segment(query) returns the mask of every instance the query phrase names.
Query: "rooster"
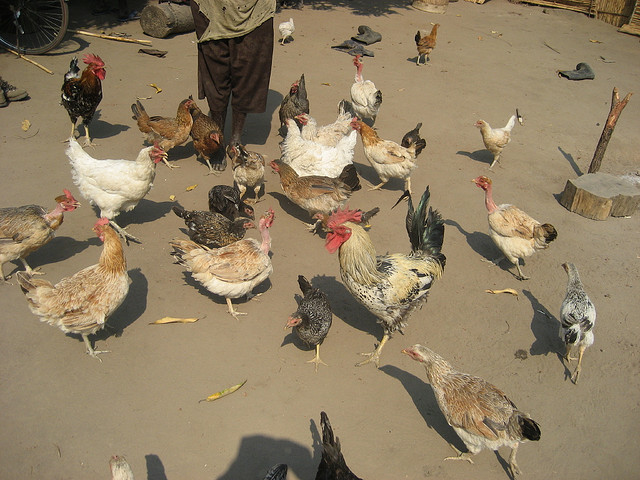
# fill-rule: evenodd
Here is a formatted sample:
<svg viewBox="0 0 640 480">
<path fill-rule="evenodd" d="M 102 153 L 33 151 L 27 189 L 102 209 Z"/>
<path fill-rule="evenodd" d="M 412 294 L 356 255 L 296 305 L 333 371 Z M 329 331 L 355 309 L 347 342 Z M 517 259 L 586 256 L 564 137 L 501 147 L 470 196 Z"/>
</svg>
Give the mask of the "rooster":
<svg viewBox="0 0 640 480">
<path fill-rule="evenodd" d="M 287 125 L 287 120 L 293 118 L 297 115 L 304 113 L 309 113 L 310 109 L 307 95 L 304 72 L 300 78 L 291 85 L 289 92 L 282 100 L 279 111 L 279 116 L 282 132 Z"/>
<path fill-rule="evenodd" d="M 471 456 L 486 448 L 496 451 L 502 446 L 510 447 L 509 467 L 512 478 L 521 473 L 516 462 L 516 455 L 519 444 L 528 440 L 536 441 L 540 439 L 541 432 L 538 424 L 526 414 L 518 410 L 512 401 L 500 390 L 493 385 L 478 377 L 456 371 L 451 365 L 440 356 L 424 346 L 417 344 L 409 348 L 403 349 L 403 353 L 424 365 L 429 383 L 433 390 L 438 404 L 447 422 L 464 442 L 469 452 L 462 453 L 451 445 L 458 455 L 454 457 L 448 457 L 444 460 L 465 460 L 473 463 Z"/>
<path fill-rule="evenodd" d="M 76 56 L 71 60 L 69 71 L 65 74 L 62 88 L 61 103 L 68 112 L 72 124 L 70 136 L 74 138 L 77 119 L 82 116 L 82 123 L 85 128 L 85 146 L 95 145 L 91 140 L 89 129 L 89 125 L 102 98 L 102 81 L 106 76 L 105 64 L 98 55 L 88 54 L 83 57 L 83 61 L 87 66 L 80 75 L 78 60 Z"/>
<path fill-rule="evenodd" d="M 340 273 L 343 283 L 356 300 L 376 316 L 384 331 L 382 340 L 374 352 L 362 354 L 370 357 L 356 366 L 372 362 L 378 367 L 382 348 L 396 330 L 402 332 L 406 325 L 411 312 L 426 302 L 428 293 L 434 282 L 443 274 L 446 258 L 441 252 L 444 236 L 444 223 L 439 213 L 431 208 L 427 211 L 430 193 L 427 187 L 415 211 L 408 191 L 401 198 L 408 197 L 408 207 L 406 226 L 411 246 L 410 254 L 389 254 L 377 256 L 371 238 L 360 224 L 362 215 L 360 211 L 339 210 L 330 217 L 328 226 L 331 231 L 327 234 L 325 247 L 331 253 L 339 250 Z"/>
<path fill-rule="evenodd" d="M 475 124 L 480 130 L 485 148 L 493 154 L 494 158 L 489 168 L 490 171 L 496 163 L 500 161 L 500 156 L 505 146 L 510 142 L 511 138 L 510 136 L 516 120 L 516 115 L 512 115 L 509 120 L 506 126 L 502 128 L 493 129 L 485 120 L 478 120 Z"/>
<path fill-rule="evenodd" d="M 515 206 L 508 204 L 495 205 L 492 195 L 492 180 L 485 176 L 480 176 L 472 180 L 477 186 L 485 191 L 485 203 L 488 213 L 489 230 L 490 236 L 496 245 L 504 255 L 491 263 L 498 265 L 505 257 L 518 268 L 518 280 L 525 280 L 530 279 L 522 273 L 518 260 L 533 255 L 536 251 L 548 248 L 549 244 L 557 237 L 557 232 L 553 225 L 548 223 L 542 224 Z"/>
<path fill-rule="evenodd" d="M 46 208 L 36 205 L 29 205 L 18 207 L 10 207 L 0 208 L 0 274 L 5 282 L 9 277 L 4 276 L 2 268 L 6 262 L 19 259 L 29 274 L 38 274 L 27 263 L 26 258 L 29 254 L 46 244 L 55 237 L 55 232 L 64 221 L 64 213 L 73 211 L 80 206 L 69 190 L 63 189 L 64 194 L 54 198 L 57 204 L 55 208 L 47 212 Z"/>
<path fill-rule="evenodd" d="M 95 351 L 87 337 L 104 327 L 107 319 L 123 302 L 129 290 L 129 279 L 122 245 L 115 231 L 109 227 L 109 219 L 102 217 L 95 223 L 93 230 L 104 245 L 98 264 L 87 267 L 73 275 L 63 279 L 55 285 L 45 280 L 35 279 L 28 272 L 18 272 L 17 279 L 26 296 L 30 310 L 42 320 L 56 326 L 66 333 L 80 334 L 84 341 L 88 355 L 101 360 L 97 355 L 108 351 Z"/>
<path fill-rule="evenodd" d="M 321 411 L 321 420 L 322 440 L 323 448 L 321 461 L 318 468 L 315 480 L 361 480 L 348 467 L 342 453 L 339 438 L 335 436 L 326 412 Z"/>
<path fill-rule="evenodd" d="M 417 166 L 416 160 L 418 156 L 426 146 L 426 141 L 417 135 L 415 141 L 409 147 L 404 147 L 390 140 L 384 140 L 380 138 L 375 130 L 362 121 L 356 121 L 356 128 L 360 133 L 363 144 L 365 156 L 382 181 L 377 185 L 370 188 L 370 190 L 377 190 L 387 183 L 390 178 L 395 178 L 404 179 L 405 183 L 405 190 L 411 191 L 411 184 L 410 177 L 411 173 Z"/>
<path fill-rule="evenodd" d="M 422 36 L 420 31 L 417 32 L 414 39 L 417 47 L 418 55 L 416 59 L 416 64 L 417 66 L 421 65 L 420 58 L 422 57 L 424 61 L 424 65 L 427 65 L 427 61 L 429 60 L 429 55 L 436 45 L 437 36 L 439 24 L 435 23 L 433 26 L 431 31 L 429 35 Z"/>
<path fill-rule="evenodd" d="M 227 153 L 231 160 L 234 181 L 240 193 L 240 198 L 244 197 L 248 188 L 252 188 L 254 193 L 254 201 L 259 202 L 259 194 L 264 185 L 264 181 L 265 161 L 263 156 L 257 152 L 249 151 L 241 144 L 227 146 Z"/>
<path fill-rule="evenodd" d="M 138 101 L 130 106 L 134 115 L 133 119 L 137 121 L 138 129 L 147 136 L 147 141 L 151 143 L 158 143 L 159 147 L 165 152 L 162 161 L 170 168 L 179 168 L 168 163 L 168 151 L 174 147 L 183 144 L 188 140 L 193 124 L 193 119 L 190 113 L 190 109 L 195 102 L 191 99 L 185 99 L 179 104 L 175 118 L 157 116 L 149 117 L 142 104 Z"/>
<path fill-rule="evenodd" d="M 164 157 L 165 152 L 156 146 L 143 148 L 134 161 L 122 159 L 96 159 L 87 154 L 79 144 L 74 139 L 70 137 L 69 146 L 65 152 L 71 164 L 73 180 L 80 190 L 81 194 L 100 209 L 100 216 L 108 218 L 112 227 L 128 242 L 128 238 L 138 242 L 140 241 L 117 224 L 114 219 L 123 211 L 131 211 L 152 187 L 156 172 L 156 166 Z"/>
<path fill-rule="evenodd" d="M 225 297 L 228 307 L 228 313 L 238 320 L 238 315 L 247 315 L 234 309 L 231 299 L 243 296 L 252 297 L 251 291 L 269 277 L 273 270 L 270 255 L 271 239 L 269 231 L 275 217 L 274 210 L 270 209 L 261 218 L 259 222 L 259 228 L 262 238 L 262 243 L 254 239 L 244 239 L 218 249 L 210 249 L 203 247 L 192 241 L 182 240 L 173 240 L 170 244 L 175 250 L 171 253 L 179 264 L 187 268 L 191 273 L 194 279 L 212 293 Z"/>
<path fill-rule="evenodd" d="M 354 57 L 353 63 L 356 68 L 355 81 L 352 85 L 350 90 L 352 107 L 355 112 L 360 119 L 370 118 L 374 123 L 382 102 L 382 92 L 376 88 L 375 84 L 370 80 L 364 80 L 362 74 L 363 64 L 361 60 L 361 54 Z"/>
<path fill-rule="evenodd" d="M 207 115 L 202 112 L 194 101 L 189 108 L 190 113 L 193 120 L 192 126 L 190 132 L 193 142 L 194 147 L 199 157 L 205 160 L 209 168 L 207 175 L 226 169 L 226 158 L 224 155 L 224 138 L 222 130 L 224 126 L 219 125 Z M 213 156 L 219 159 L 212 167 L 211 160 Z"/>
</svg>

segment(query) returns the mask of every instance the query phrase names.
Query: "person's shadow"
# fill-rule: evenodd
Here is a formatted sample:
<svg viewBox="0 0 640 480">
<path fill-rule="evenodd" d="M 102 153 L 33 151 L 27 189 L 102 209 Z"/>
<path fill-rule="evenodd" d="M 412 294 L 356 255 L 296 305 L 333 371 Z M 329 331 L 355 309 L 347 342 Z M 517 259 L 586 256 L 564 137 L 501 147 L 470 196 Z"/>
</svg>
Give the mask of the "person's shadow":
<svg viewBox="0 0 640 480">
<path fill-rule="evenodd" d="M 271 120 L 275 111 L 279 108 L 284 97 L 280 92 L 270 89 L 268 90 L 266 110 L 264 113 L 247 115 L 246 122 L 243 131 L 243 143 L 255 145 L 265 145 L 271 133 Z M 230 106 L 226 118 L 226 132 L 231 132 L 232 112 Z"/>
</svg>

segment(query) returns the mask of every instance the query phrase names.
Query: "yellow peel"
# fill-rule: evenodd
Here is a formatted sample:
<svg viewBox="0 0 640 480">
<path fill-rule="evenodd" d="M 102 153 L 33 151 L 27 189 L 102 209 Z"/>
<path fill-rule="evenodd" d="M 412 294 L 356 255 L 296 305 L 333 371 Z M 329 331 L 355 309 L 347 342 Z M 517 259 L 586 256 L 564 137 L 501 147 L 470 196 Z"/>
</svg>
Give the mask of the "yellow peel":
<svg viewBox="0 0 640 480">
<path fill-rule="evenodd" d="M 168 317 L 164 317 L 160 319 L 150 323 L 150 325 L 166 324 L 175 323 L 193 323 L 198 321 L 198 318 L 186 318 Z"/>
<path fill-rule="evenodd" d="M 494 290 L 488 289 L 484 291 L 487 293 L 495 294 L 504 293 L 508 293 L 517 297 L 518 299 L 518 293 L 516 290 L 509 288 L 505 289 L 499 290 Z"/>
<path fill-rule="evenodd" d="M 208 402 L 213 401 L 233 393 L 242 387 L 248 380 L 244 380 L 243 382 L 213 394 L 207 397 L 206 399 L 200 400 L 200 402 L 204 401 Z"/>
<path fill-rule="evenodd" d="M 22 121 L 21 126 L 22 130 L 26 132 L 27 131 L 28 131 L 31 125 L 31 122 L 27 119 L 26 119 Z"/>
<path fill-rule="evenodd" d="M 169 196 L 169 198 L 171 201 L 175 201 L 176 197 L 176 196 L 172 194 L 172 195 Z"/>
<path fill-rule="evenodd" d="M 193 184 L 195 185 L 188 186 L 186 189 L 186 191 L 191 191 L 195 189 L 196 187 L 197 189 L 198 184 Z"/>
<path fill-rule="evenodd" d="M 152 83 L 148 85 L 152 87 L 156 90 L 156 94 L 160 94 L 158 93 L 162 92 L 162 88 L 153 83 Z"/>
</svg>

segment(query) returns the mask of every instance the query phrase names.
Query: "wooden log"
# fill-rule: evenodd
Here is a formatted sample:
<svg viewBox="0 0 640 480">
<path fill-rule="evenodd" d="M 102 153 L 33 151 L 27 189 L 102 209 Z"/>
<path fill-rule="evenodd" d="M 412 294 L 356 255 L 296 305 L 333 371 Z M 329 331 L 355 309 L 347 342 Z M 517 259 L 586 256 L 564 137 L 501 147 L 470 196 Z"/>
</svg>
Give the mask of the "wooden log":
<svg viewBox="0 0 640 480">
<path fill-rule="evenodd" d="M 587 218 L 598 220 L 604 220 L 610 216 L 629 216 L 636 212 L 640 204 L 640 184 L 627 177 L 598 172 L 599 173 L 589 173 L 575 179 L 568 180 L 559 202 L 566 208 Z"/>
<path fill-rule="evenodd" d="M 446 12 L 449 0 L 413 0 L 412 6 L 417 9 L 431 13 L 436 13 L 443 14 Z"/>
<path fill-rule="evenodd" d="M 627 94 L 625 98 L 621 101 L 616 87 L 614 87 L 613 91 L 610 111 L 602 133 L 598 143 L 592 160 L 589 168 L 588 173 L 595 173 L 599 171 L 607 146 L 611 137 L 619 116 L 631 97 L 632 93 Z"/>
<path fill-rule="evenodd" d="M 172 34 L 182 33 L 194 31 L 195 27 L 190 5 L 180 5 L 169 3 L 162 3 L 160 4 L 148 4 L 142 11 L 140 17 L 140 22 L 142 29 L 146 34 L 156 38 L 164 38 Z"/>
</svg>

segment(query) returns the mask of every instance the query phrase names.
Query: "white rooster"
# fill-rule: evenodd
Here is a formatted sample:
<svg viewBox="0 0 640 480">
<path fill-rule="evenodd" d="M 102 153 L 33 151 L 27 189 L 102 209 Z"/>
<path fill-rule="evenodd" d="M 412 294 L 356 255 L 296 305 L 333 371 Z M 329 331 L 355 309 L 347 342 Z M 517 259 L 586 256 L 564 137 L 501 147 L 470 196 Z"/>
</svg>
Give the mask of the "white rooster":
<svg viewBox="0 0 640 480">
<path fill-rule="evenodd" d="M 291 37 L 295 30 L 294 20 L 291 18 L 287 21 L 280 23 L 278 28 L 282 38 L 281 41 L 281 45 L 285 44 L 287 38 Z"/>
</svg>

